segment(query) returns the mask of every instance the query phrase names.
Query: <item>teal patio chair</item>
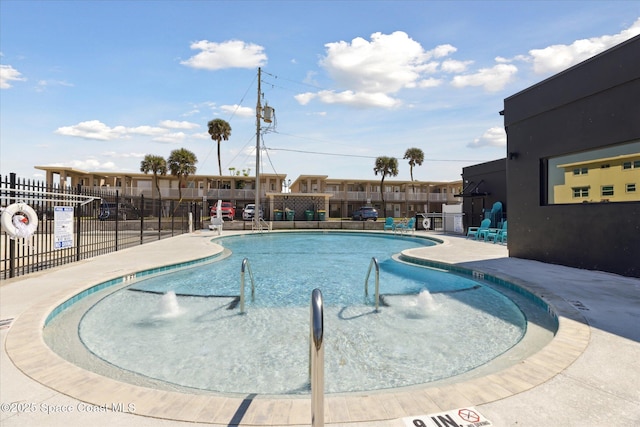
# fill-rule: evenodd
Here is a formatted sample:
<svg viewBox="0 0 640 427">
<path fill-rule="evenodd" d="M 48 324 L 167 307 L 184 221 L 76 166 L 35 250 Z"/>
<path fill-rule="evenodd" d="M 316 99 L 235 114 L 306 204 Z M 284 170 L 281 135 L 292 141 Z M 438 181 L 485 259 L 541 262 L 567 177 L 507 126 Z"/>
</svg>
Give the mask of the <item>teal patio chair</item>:
<svg viewBox="0 0 640 427">
<path fill-rule="evenodd" d="M 383 230 L 395 230 L 395 225 L 393 217 L 387 217 L 384 225 Z"/>
<path fill-rule="evenodd" d="M 493 240 L 494 244 L 498 240 L 498 236 L 502 234 L 507 232 L 507 221 L 504 221 L 501 228 L 491 228 L 486 232 L 483 233 L 485 242 Z M 477 237 L 480 238 L 480 236 Z"/>
<path fill-rule="evenodd" d="M 475 240 L 482 238 L 484 238 L 484 234 L 488 231 L 491 224 L 491 219 L 487 218 L 487 219 L 482 220 L 480 227 L 469 227 L 466 238 L 472 238 Z"/>
<path fill-rule="evenodd" d="M 494 240 L 494 243 L 500 242 L 502 244 L 507 243 L 507 233 L 506 220 L 502 230 L 497 234 Z"/>
<path fill-rule="evenodd" d="M 407 232 L 411 231 L 413 233 L 415 230 L 415 217 L 411 217 L 406 223 L 402 223 L 396 224 L 395 229 L 401 232 Z"/>
</svg>

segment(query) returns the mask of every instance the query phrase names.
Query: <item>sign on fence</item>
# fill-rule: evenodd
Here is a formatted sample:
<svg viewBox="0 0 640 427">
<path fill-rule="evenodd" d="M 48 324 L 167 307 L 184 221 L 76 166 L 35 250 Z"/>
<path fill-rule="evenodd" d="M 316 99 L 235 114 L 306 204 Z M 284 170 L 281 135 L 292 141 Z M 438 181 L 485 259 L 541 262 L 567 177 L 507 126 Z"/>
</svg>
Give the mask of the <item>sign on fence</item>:
<svg viewBox="0 0 640 427">
<path fill-rule="evenodd" d="M 66 206 L 54 206 L 54 249 L 61 249 L 73 247 L 74 229 L 73 219 L 74 217 L 74 207 Z"/>
</svg>

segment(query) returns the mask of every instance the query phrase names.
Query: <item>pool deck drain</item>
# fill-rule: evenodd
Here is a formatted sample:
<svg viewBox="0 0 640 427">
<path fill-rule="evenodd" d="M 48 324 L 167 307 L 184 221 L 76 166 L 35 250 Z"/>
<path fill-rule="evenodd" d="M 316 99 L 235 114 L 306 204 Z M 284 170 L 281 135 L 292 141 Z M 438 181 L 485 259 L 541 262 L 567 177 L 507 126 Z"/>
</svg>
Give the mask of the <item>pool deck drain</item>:
<svg viewBox="0 0 640 427">
<path fill-rule="evenodd" d="M 452 236 L 435 235 L 445 242 L 441 245 L 411 250 L 412 256 L 455 265 L 499 277 L 525 287 L 548 302 L 559 316 L 559 329 L 553 340 L 539 352 L 500 371 L 475 378 L 433 386 L 426 385 L 395 390 L 325 396 L 325 423 L 332 425 L 401 427 L 406 417 L 442 413 L 453 409 L 474 407 L 497 426 L 579 425 L 608 426 L 612 420 L 627 426 L 640 423 L 640 371 L 636 368 L 640 355 L 640 331 L 636 324 L 640 318 L 640 280 L 611 274 L 574 269 L 507 257 L 506 247 Z M 4 427 L 12 426 L 125 425 L 129 426 L 172 425 L 247 425 L 310 426 L 310 401 L 308 397 L 276 398 L 265 396 L 198 395 L 151 389 L 119 382 L 82 369 L 62 359 L 47 347 L 42 337 L 42 328 L 49 313 L 71 295 L 112 277 L 214 254 L 220 248 L 210 242 L 214 232 L 196 232 L 6 281 L 0 287 L 0 319 L 14 319 L 9 328 L 0 329 L 4 344 L 0 360 L 0 423 Z"/>
</svg>

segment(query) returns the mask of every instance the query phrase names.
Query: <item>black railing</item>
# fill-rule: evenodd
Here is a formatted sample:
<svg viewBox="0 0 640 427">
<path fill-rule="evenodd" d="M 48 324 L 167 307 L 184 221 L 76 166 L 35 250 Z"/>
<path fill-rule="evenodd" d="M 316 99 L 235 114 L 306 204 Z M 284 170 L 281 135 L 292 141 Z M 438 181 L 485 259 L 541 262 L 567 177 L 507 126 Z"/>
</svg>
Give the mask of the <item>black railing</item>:
<svg viewBox="0 0 640 427">
<path fill-rule="evenodd" d="M 192 213 L 194 230 L 203 226 L 202 215 L 208 215 L 208 211 L 203 213 L 203 202 L 157 199 L 141 196 L 122 196 L 118 189 L 108 188 L 99 189 L 78 187 L 50 186 L 38 181 L 17 178 L 14 173 L 7 176 L 0 176 L 0 196 L 2 209 L 12 204 L 22 202 L 28 204 L 35 212 L 38 218 L 38 228 L 30 239 L 12 238 L 3 227 L 0 239 L 0 278 L 7 279 L 135 246 L 189 232 L 189 213 Z M 54 217 L 63 218 L 60 214 L 62 206 L 73 207 L 73 219 L 64 223 L 67 227 L 62 234 L 56 226 L 60 227 L 61 221 L 56 221 Z M 72 223 L 72 234 L 67 228 Z M 61 244 L 61 235 L 66 241 Z"/>
</svg>

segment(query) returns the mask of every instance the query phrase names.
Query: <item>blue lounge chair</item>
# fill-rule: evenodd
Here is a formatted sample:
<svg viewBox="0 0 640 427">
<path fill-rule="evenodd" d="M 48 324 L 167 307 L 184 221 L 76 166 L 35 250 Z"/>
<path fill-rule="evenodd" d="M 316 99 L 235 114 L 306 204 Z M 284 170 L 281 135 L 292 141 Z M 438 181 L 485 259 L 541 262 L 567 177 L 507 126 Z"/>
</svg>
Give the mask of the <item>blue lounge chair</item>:
<svg viewBox="0 0 640 427">
<path fill-rule="evenodd" d="M 475 240 L 482 238 L 484 238 L 484 234 L 487 233 L 491 224 L 491 219 L 487 218 L 487 219 L 482 220 L 480 227 L 469 227 L 467 234 L 467 239 L 471 237 Z"/>
<path fill-rule="evenodd" d="M 384 225 L 383 230 L 395 230 L 395 225 L 393 217 L 387 217 Z"/>
</svg>

